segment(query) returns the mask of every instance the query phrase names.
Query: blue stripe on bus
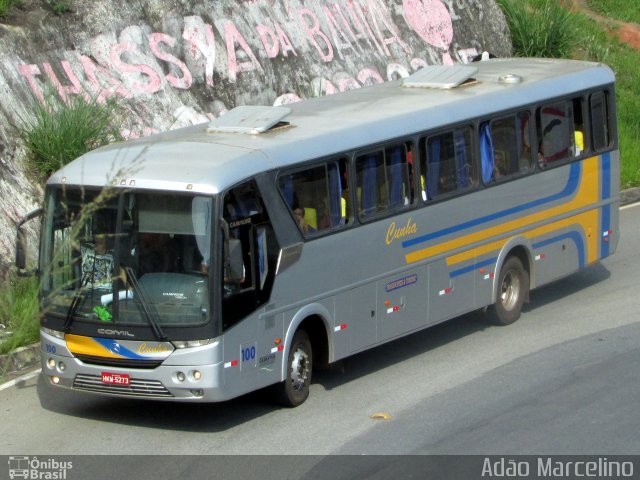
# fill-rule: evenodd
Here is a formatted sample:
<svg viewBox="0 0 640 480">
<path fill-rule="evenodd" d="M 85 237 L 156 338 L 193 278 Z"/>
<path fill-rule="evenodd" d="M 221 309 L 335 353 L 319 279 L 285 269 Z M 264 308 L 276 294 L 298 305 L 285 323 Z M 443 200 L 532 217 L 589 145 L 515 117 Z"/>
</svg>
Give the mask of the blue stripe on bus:
<svg viewBox="0 0 640 480">
<path fill-rule="evenodd" d="M 586 264 L 585 248 L 584 241 L 582 236 L 579 232 L 570 232 L 551 238 L 542 241 L 537 243 L 533 244 L 533 248 L 537 250 L 538 249 L 565 239 L 573 240 L 576 246 L 578 253 L 578 258 L 579 268 L 583 268 Z"/>
<path fill-rule="evenodd" d="M 92 339 L 98 343 L 111 353 L 119 355 L 125 358 L 132 359 L 146 359 L 146 357 L 137 354 L 126 348 L 116 340 L 103 338 L 94 338 Z"/>
<path fill-rule="evenodd" d="M 611 227 L 611 205 L 606 205 L 601 210 L 601 222 L 600 242 L 601 246 L 600 255 L 600 259 L 609 256 L 610 250 L 609 243 L 610 235 L 604 236 L 604 233 L 609 231 Z M 601 155 L 602 171 L 602 185 L 601 190 L 602 200 L 608 200 L 611 196 L 611 164 L 610 153 L 608 152 Z"/>
<path fill-rule="evenodd" d="M 454 278 L 470 272 L 493 264 L 497 261 L 497 257 L 480 262 L 471 265 L 451 272 L 450 274 L 450 278 Z"/>
<path fill-rule="evenodd" d="M 611 166 L 610 151 L 601 155 L 602 175 L 602 199 L 605 200 L 611 198 Z"/>
<path fill-rule="evenodd" d="M 541 206 L 572 195 L 577 191 L 580 181 L 582 162 L 576 162 L 571 164 L 569 178 L 566 185 L 562 191 L 544 198 L 533 201 L 504 210 L 435 232 L 424 235 L 402 242 L 403 248 L 407 248 L 441 237 L 499 219 L 513 214 L 518 213 Z"/>
</svg>

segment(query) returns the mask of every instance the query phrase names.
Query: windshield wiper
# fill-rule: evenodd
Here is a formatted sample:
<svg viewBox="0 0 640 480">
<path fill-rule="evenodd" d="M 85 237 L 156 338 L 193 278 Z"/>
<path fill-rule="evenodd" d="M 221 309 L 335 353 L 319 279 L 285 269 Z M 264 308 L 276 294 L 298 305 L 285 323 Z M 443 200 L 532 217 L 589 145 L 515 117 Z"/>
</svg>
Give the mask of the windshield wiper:
<svg viewBox="0 0 640 480">
<path fill-rule="evenodd" d="M 168 340 L 168 338 L 160 326 L 158 320 L 157 313 L 150 307 L 145 294 L 137 279 L 135 273 L 131 267 L 126 267 L 124 268 L 127 280 L 133 288 L 135 294 L 133 298 L 138 300 L 142 311 L 143 315 L 151 327 L 158 340 L 164 341 Z"/>
</svg>

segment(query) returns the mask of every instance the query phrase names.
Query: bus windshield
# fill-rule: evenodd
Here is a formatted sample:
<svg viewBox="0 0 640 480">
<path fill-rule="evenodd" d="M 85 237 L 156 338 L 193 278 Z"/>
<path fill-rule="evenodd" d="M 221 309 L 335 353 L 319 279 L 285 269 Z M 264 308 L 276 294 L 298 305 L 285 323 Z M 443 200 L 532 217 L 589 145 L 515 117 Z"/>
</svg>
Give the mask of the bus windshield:
<svg viewBox="0 0 640 480">
<path fill-rule="evenodd" d="M 67 327 L 76 320 L 108 324 L 149 324 L 158 335 L 162 326 L 176 327 L 205 325 L 211 318 L 208 265 L 210 260 L 212 199 L 207 197 L 148 192 L 125 192 L 113 190 L 94 190 L 66 186 L 61 188 L 50 188 L 47 193 L 42 251 L 43 303 L 45 314 L 65 318 Z"/>
</svg>

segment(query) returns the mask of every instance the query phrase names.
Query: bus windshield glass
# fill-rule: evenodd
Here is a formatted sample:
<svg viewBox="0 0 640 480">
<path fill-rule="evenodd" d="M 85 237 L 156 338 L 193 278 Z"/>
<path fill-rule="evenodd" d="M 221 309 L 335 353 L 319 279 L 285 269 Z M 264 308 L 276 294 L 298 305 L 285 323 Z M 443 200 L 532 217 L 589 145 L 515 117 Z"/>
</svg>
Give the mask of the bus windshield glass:
<svg viewBox="0 0 640 480">
<path fill-rule="evenodd" d="M 77 320 L 107 324 L 149 324 L 156 330 L 164 326 L 174 327 L 203 325 L 211 319 L 208 267 L 211 247 L 211 197 L 148 192 L 127 192 L 112 190 L 95 190 L 67 187 L 48 189 L 42 246 L 43 302 L 45 314 L 65 318 L 68 325 Z"/>
</svg>

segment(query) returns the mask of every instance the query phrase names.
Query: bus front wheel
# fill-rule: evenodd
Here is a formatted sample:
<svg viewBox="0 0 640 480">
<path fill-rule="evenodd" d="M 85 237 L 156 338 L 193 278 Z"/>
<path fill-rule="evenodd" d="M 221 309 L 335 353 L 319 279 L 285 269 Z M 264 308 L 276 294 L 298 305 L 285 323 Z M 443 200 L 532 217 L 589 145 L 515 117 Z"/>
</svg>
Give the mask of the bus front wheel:
<svg viewBox="0 0 640 480">
<path fill-rule="evenodd" d="M 496 301 L 494 305 L 493 319 L 496 324 L 501 325 L 508 325 L 514 323 L 520 316 L 524 302 L 527 297 L 529 289 L 529 276 L 518 257 L 512 256 L 506 260 L 501 269 L 497 284 Z"/>
<path fill-rule="evenodd" d="M 302 404 L 308 398 L 312 372 L 313 359 L 311 343 L 305 330 L 298 330 L 294 335 L 289 351 L 287 361 L 287 375 L 285 381 L 277 385 L 277 391 L 276 395 L 278 402 L 287 407 L 296 407 Z"/>
</svg>

